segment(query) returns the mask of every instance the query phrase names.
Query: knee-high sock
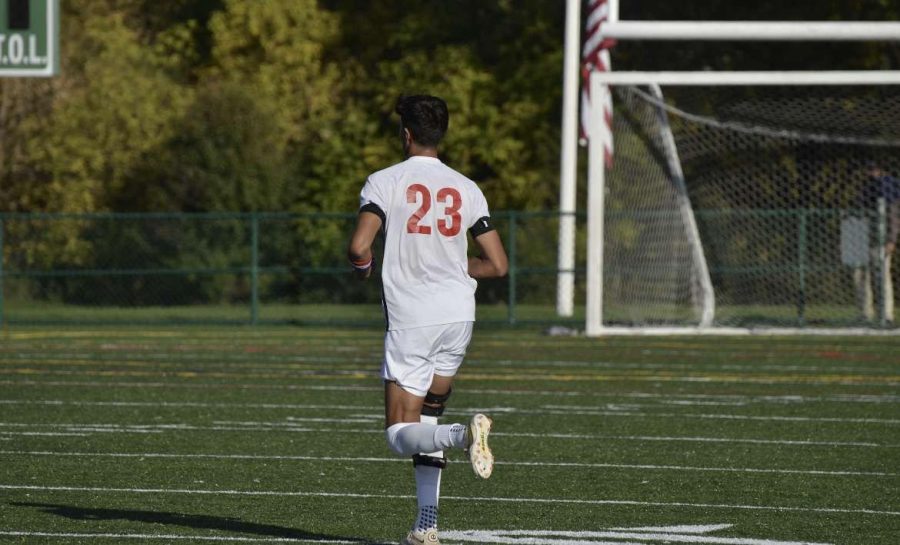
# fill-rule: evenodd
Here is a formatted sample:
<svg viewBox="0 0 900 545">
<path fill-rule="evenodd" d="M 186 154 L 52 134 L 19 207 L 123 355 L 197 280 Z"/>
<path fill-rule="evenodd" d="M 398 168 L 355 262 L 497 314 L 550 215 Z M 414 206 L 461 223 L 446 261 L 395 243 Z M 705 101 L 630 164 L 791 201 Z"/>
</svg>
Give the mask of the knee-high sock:
<svg viewBox="0 0 900 545">
<path fill-rule="evenodd" d="M 437 529 L 437 523 L 441 476 L 441 468 L 421 464 L 414 467 L 417 489 L 418 517 L 413 527 L 414 531 L 426 531 L 433 528 Z M 437 425 L 438 417 L 422 415 L 420 421 L 426 424 Z M 436 451 L 423 454 L 437 458 L 443 458 L 443 451 Z"/>
<path fill-rule="evenodd" d="M 397 423 L 387 428 L 385 432 L 388 445 L 397 454 L 407 456 L 422 452 L 434 452 L 449 448 L 465 448 L 466 438 L 466 426 L 462 424 L 438 425 L 419 423 Z"/>
</svg>

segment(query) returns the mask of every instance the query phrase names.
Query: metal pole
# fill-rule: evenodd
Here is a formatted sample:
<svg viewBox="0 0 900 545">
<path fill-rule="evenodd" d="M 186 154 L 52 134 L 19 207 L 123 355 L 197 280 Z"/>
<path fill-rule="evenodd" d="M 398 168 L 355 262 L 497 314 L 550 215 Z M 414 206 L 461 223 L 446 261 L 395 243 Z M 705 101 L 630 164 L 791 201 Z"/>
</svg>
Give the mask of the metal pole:
<svg viewBox="0 0 900 545">
<path fill-rule="evenodd" d="M 258 241 L 259 221 L 257 213 L 253 212 L 251 216 L 251 266 L 250 270 L 251 276 L 251 325 L 258 325 L 259 300 L 258 291 L 258 274 L 259 270 L 258 263 Z"/>
<path fill-rule="evenodd" d="M 610 17 L 609 21 L 604 27 L 604 36 L 619 40 L 678 40 L 695 41 L 699 40 L 764 41 L 882 41 L 895 42 L 900 41 L 900 23 L 892 21 L 617 21 Z"/>
<path fill-rule="evenodd" d="M 508 253 L 510 265 L 508 272 L 508 323 L 513 326 L 516 322 L 517 276 L 517 253 L 516 249 L 517 245 L 517 212 L 511 211 L 509 216 L 508 237 Z"/>
<path fill-rule="evenodd" d="M 580 0 L 567 0 L 565 32 L 562 129 L 561 138 L 560 186 L 557 297 L 557 313 L 561 316 L 572 316 L 574 293 L 576 182 L 577 166 L 577 135 L 579 58 L 580 28 L 580 16 L 581 4 Z"/>
<path fill-rule="evenodd" d="M 886 199 L 880 196 L 877 201 L 877 213 L 878 217 L 877 230 L 877 270 L 876 274 L 879 297 L 879 304 L 880 324 L 883 328 L 887 326 L 887 312 L 886 285 L 889 280 L 887 275 L 891 273 L 885 267 L 886 258 L 887 226 L 887 212 Z"/>
<path fill-rule="evenodd" d="M 666 110 L 660 106 L 656 106 L 657 116 L 660 123 L 660 135 L 668 165 L 677 194 L 677 202 L 691 251 L 693 272 L 691 276 L 697 279 L 701 293 L 699 327 L 709 327 L 713 325 L 715 314 L 715 294 L 697 223 L 687 191 L 679 154 Z M 660 85 L 652 84 L 650 88 L 651 94 L 662 104 L 664 99 Z"/>
<path fill-rule="evenodd" d="M 604 224 L 605 170 L 605 143 L 598 128 L 603 122 L 603 108 L 593 108 L 590 123 L 592 127 L 591 133 L 596 135 L 589 139 L 588 192 L 588 237 L 586 280 L 586 310 L 585 335 L 590 336 L 598 336 L 602 333 L 603 307 L 603 270 Z M 601 96 L 602 84 L 599 78 L 595 77 L 598 72 L 593 72 L 590 80 L 591 96 L 597 97 Z"/>
<path fill-rule="evenodd" d="M 4 302 L 4 289 L 5 285 L 4 278 L 4 272 L 3 268 L 4 262 L 4 223 L 2 217 L 0 217 L 0 329 L 5 325 Z"/>
<path fill-rule="evenodd" d="M 761 85 L 892 85 L 900 84 L 900 70 L 874 70 L 824 71 L 725 71 L 721 72 L 709 71 L 641 71 L 599 72 L 602 83 L 609 85 L 648 85 L 655 84 L 667 86 L 681 85 L 685 86 L 718 85 L 724 86 Z"/>
<path fill-rule="evenodd" d="M 608 22 L 619 22 L 619 7 L 620 3 L 619 0 L 609 0 L 608 5 L 609 9 Z"/>
</svg>

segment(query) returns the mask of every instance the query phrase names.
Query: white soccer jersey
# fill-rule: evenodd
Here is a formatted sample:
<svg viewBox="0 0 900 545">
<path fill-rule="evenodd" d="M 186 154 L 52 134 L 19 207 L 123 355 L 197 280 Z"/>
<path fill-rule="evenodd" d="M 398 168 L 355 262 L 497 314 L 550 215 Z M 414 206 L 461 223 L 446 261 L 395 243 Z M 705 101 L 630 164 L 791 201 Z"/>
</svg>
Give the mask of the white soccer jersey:
<svg viewBox="0 0 900 545">
<path fill-rule="evenodd" d="M 384 222 L 384 253 L 382 266 L 383 294 L 388 331 L 475 320 L 475 280 L 468 275 L 467 229 L 478 235 L 490 229 L 489 210 L 483 194 L 474 182 L 432 157 L 412 156 L 403 162 L 372 174 L 368 179 L 361 193 L 361 209 L 379 214 Z"/>
</svg>

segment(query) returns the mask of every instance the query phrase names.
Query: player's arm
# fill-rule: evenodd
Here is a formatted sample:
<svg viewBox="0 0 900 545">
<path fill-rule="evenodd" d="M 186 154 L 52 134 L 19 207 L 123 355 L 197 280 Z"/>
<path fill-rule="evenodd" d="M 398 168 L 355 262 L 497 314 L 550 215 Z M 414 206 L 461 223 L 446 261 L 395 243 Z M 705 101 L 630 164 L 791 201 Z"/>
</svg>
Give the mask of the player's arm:
<svg viewBox="0 0 900 545">
<path fill-rule="evenodd" d="M 468 262 L 468 271 L 470 276 L 476 279 L 493 278 L 501 277 L 506 275 L 508 270 L 508 259 L 501 240 L 496 230 L 490 230 L 474 236 L 475 241 L 480 250 L 480 255 L 476 257 L 469 257 Z"/>
<path fill-rule="evenodd" d="M 351 238 L 348 249 L 348 257 L 356 275 L 361 279 L 369 278 L 374 267 L 374 256 L 371 248 L 375 238 L 383 224 L 382 217 L 377 213 L 363 209 L 359 214 L 356 228 Z"/>
</svg>

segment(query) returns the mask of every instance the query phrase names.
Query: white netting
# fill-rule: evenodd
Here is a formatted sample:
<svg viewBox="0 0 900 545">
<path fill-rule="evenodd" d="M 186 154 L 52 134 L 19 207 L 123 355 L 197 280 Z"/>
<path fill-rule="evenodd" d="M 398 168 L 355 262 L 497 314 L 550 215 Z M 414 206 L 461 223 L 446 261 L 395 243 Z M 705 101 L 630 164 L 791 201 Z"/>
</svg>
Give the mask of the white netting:
<svg viewBox="0 0 900 545">
<path fill-rule="evenodd" d="M 900 176 L 900 88 L 779 87 L 665 88 L 663 101 L 645 88 L 623 87 L 615 89 L 615 161 L 607 176 L 607 194 L 604 281 L 604 322 L 608 325 L 699 324 L 705 304 L 715 303 L 715 325 L 881 325 L 893 320 L 891 284 L 883 249 L 895 234 L 891 214 L 900 214 L 900 182 L 884 176 Z M 714 296 L 704 295 L 704 280 L 711 280 Z M 700 243 L 692 245 L 692 224 L 695 220 Z M 674 136 L 674 146 L 666 145 L 667 124 Z"/>
</svg>

